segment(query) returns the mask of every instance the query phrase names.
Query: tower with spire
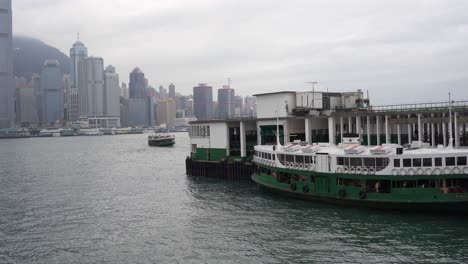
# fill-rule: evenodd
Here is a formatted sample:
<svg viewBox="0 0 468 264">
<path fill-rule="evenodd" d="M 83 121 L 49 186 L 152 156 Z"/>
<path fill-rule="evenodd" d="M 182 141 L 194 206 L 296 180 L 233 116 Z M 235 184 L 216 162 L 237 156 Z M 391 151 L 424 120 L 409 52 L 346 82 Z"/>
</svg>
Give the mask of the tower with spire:
<svg viewBox="0 0 468 264">
<path fill-rule="evenodd" d="M 88 55 L 88 51 L 84 44 L 80 41 L 80 36 L 78 32 L 77 34 L 77 41 L 75 42 L 70 50 L 71 76 L 71 87 L 74 88 L 78 87 L 78 82 L 79 78 L 78 73 L 78 67 L 80 60 L 86 59 Z"/>
</svg>

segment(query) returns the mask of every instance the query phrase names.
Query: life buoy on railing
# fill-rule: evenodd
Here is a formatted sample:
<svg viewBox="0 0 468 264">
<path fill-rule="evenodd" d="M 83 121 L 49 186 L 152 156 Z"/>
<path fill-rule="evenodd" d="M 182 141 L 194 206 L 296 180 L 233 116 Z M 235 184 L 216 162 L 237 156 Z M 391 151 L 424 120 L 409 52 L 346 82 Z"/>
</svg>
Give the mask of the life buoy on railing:
<svg viewBox="0 0 468 264">
<path fill-rule="evenodd" d="M 423 175 L 424 174 L 424 170 L 422 168 L 418 168 L 420 169 L 417 169 L 417 175 Z"/>
<path fill-rule="evenodd" d="M 375 173 L 375 168 L 374 167 L 370 167 L 369 170 L 369 174 L 374 175 Z"/>
<path fill-rule="evenodd" d="M 459 167 L 455 167 L 453 170 L 453 173 L 456 174 L 460 174 L 461 173 L 461 169 Z"/>
<path fill-rule="evenodd" d="M 425 171 L 425 175 L 432 175 L 432 169 L 431 168 L 427 168 Z"/>
<path fill-rule="evenodd" d="M 441 174 L 441 170 L 439 168 L 435 168 L 433 171 L 433 174 L 436 175 L 440 175 Z"/>
<path fill-rule="evenodd" d="M 468 174 L 468 167 L 464 167 L 466 168 L 463 168 L 463 172 L 464 174 Z"/>
<path fill-rule="evenodd" d="M 443 172 L 446 176 L 447 175 L 452 173 L 452 169 L 451 169 L 447 167 L 445 168 L 444 168 Z"/>
<path fill-rule="evenodd" d="M 399 175 L 398 174 L 398 170 L 397 169 L 393 169 L 392 171 L 392 175 L 395 176 Z"/>
<path fill-rule="evenodd" d="M 364 167 L 363 170 L 362 169 L 364 175 L 366 175 L 370 172 L 369 171 L 367 167 Z"/>
<path fill-rule="evenodd" d="M 415 173 L 416 172 L 412 169 L 408 169 L 408 175 L 414 175 Z"/>
<path fill-rule="evenodd" d="M 305 164 L 304 166 L 304 170 L 309 170 L 309 164 Z"/>
<path fill-rule="evenodd" d="M 362 174 L 363 169 L 361 168 L 363 167 L 357 167 L 356 170 L 356 174 Z"/>
<path fill-rule="evenodd" d="M 346 166 L 343 167 L 343 172 L 346 173 L 350 172 L 349 171 L 349 168 Z"/>
<path fill-rule="evenodd" d="M 356 168 L 355 167 L 351 167 L 350 169 L 350 173 L 355 174 L 356 172 Z"/>
<path fill-rule="evenodd" d="M 343 169 L 341 167 L 337 167 L 336 172 L 337 173 L 342 173 Z"/>
<path fill-rule="evenodd" d="M 300 163 L 299 165 L 299 169 L 302 170 L 304 169 L 304 164 Z"/>
<path fill-rule="evenodd" d="M 407 171 L 404 169 L 400 169 L 400 175 L 404 175 L 402 176 L 407 175 Z"/>
</svg>

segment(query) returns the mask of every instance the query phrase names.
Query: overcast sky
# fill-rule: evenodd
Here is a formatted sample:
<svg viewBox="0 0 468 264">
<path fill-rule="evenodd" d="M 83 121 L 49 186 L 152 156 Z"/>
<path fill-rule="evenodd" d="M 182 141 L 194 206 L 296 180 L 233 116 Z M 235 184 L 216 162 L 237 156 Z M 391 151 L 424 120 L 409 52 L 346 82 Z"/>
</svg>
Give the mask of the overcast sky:
<svg viewBox="0 0 468 264">
<path fill-rule="evenodd" d="M 231 0 L 98 0 L 13 0 L 14 33 L 38 38 L 68 54 L 71 46 L 76 40 L 76 33 L 80 32 L 81 40 L 88 48 L 89 55 L 103 57 L 106 64 L 115 65 L 122 81 L 128 82 L 128 74 L 136 66 L 140 67 L 152 86 L 176 84 L 176 90 L 184 94 L 192 93 L 192 86 L 204 81 L 216 89 L 225 84 L 230 76 L 235 92 L 243 95 L 282 90 L 310 90 L 311 86 L 303 82 L 318 81 L 317 90 L 344 91 L 369 90 L 372 104 L 392 104 L 447 100 L 447 93 L 451 90 L 456 99 L 468 99 L 468 1 L 392 0 L 333 1 L 329 0 L 282 1 L 262 0 L 235 1 Z"/>
</svg>

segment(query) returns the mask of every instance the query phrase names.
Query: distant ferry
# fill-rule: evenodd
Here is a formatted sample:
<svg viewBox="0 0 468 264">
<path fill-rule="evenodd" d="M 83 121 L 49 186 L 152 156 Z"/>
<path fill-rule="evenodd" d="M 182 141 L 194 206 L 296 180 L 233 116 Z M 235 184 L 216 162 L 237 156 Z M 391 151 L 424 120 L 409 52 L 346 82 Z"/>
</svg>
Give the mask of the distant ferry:
<svg viewBox="0 0 468 264">
<path fill-rule="evenodd" d="M 30 131 L 27 129 L 6 128 L 5 128 L 1 129 L 0 130 L 0 138 L 28 138 L 32 135 L 30 135 Z"/>
<path fill-rule="evenodd" d="M 57 137 L 61 135 L 61 130 L 57 128 L 46 128 L 48 129 L 44 129 L 39 132 L 39 137 Z"/>
<path fill-rule="evenodd" d="M 80 129 L 78 133 L 78 135 L 83 136 L 98 136 L 103 135 L 103 131 L 102 133 L 101 129 Z"/>
<path fill-rule="evenodd" d="M 167 134 L 154 134 L 148 136 L 148 142 L 149 146 L 155 146 L 164 147 L 173 146 L 175 143 L 175 138 L 173 135 Z"/>
</svg>

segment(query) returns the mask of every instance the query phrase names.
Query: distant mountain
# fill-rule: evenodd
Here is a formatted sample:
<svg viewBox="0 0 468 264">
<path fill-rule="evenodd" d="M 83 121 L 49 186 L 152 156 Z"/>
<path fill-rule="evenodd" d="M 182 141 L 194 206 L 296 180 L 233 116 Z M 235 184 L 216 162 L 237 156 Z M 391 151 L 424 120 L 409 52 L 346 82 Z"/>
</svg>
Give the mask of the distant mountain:
<svg viewBox="0 0 468 264">
<path fill-rule="evenodd" d="M 46 59 L 56 59 L 59 61 L 62 74 L 70 74 L 70 62 L 69 57 L 56 48 L 53 47 L 37 39 L 23 36 L 13 36 L 13 45 L 15 49 L 15 65 L 14 70 L 15 76 L 30 78 L 33 73 L 40 74 L 43 65 Z"/>
</svg>

